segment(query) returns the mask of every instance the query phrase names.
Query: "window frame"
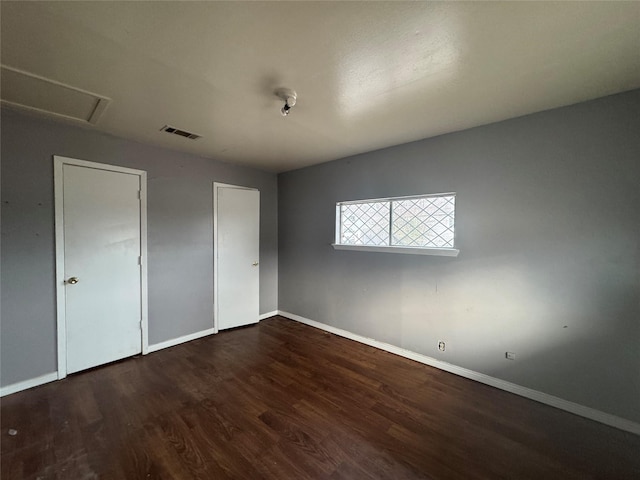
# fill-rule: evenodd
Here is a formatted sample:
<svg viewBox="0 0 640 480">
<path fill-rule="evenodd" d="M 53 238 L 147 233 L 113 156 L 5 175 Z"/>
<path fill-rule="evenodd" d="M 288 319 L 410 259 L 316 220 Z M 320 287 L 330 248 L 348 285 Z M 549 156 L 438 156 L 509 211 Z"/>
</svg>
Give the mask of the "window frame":
<svg viewBox="0 0 640 480">
<path fill-rule="evenodd" d="M 414 195 L 409 196 L 389 197 L 344 201 L 336 202 L 335 228 L 334 241 L 331 245 L 336 250 L 346 250 L 372 252 L 443 256 L 457 257 L 459 253 L 457 245 L 455 209 L 454 207 L 454 236 L 453 247 L 433 247 L 411 246 L 377 245 L 360 245 L 344 244 L 340 243 L 342 231 L 341 207 L 344 205 L 355 204 L 378 203 L 389 202 L 389 238 L 391 239 L 393 228 L 393 213 L 392 202 L 397 201 L 419 199 L 433 197 L 439 197 L 452 196 L 457 200 L 456 192 L 447 192 L 443 193 Z"/>
</svg>

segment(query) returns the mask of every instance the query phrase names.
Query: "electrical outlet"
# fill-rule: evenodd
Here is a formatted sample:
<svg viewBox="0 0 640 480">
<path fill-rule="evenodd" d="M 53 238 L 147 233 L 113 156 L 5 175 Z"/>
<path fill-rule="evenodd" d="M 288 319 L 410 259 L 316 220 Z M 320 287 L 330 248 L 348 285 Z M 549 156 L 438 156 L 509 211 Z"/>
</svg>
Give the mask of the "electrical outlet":
<svg viewBox="0 0 640 480">
<path fill-rule="evenodd" d="M 509 360 L 515 360 L 515 355 L 517 355 L 513 352 L 506 352 L 505 354 L 505 358 Z"/>
<path fill-rule="evenodd" d="M 438 348 L 439 350 L 444 352 L 445 350 L 445 342 L 443 341 L 439 341 L 438 346 Z"/>
</svg>

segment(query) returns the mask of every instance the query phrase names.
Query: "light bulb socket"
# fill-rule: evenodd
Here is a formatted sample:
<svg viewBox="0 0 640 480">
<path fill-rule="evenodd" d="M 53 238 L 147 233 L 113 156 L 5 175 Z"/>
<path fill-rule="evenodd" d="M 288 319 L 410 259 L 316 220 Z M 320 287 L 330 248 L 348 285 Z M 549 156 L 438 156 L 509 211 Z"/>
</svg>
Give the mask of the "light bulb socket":
<svg viewBox="0 0 640 480">
<path fill-rule="evenodd" d="M 295 106 L 297 102 L 297 95 L 295 91 L 291 89 L 285 88 L 279 88 L 274 92 L 280 99 L 284 101 L 284 105 L 281 109 L 280 112 L 282 116 L 288 116 L 290 112 L 291 108 Z"/>
</svg>

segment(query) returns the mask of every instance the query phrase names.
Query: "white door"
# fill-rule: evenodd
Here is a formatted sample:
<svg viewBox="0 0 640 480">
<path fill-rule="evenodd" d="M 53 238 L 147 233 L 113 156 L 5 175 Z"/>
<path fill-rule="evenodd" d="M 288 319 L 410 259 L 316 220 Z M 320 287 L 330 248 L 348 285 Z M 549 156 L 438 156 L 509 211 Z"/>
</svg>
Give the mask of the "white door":
<svg viewBox="0 0 640 480">
<path fill-rule="evenodd" d="M 215 239 L 215 301 L 217 326 L 218 330 L 236 327 L 258 322 L 259 308 L 259 191 L 251 189 L 214 184 L 216 218 Z"/>
<path fill-rule="evenodd" d="M 142 314 L 141 189 L 142 176 L 135 174 L 64 163 L 56 168 L 61 171 L 62 179 L 57 179 L 56 196 L 62 199 L 62 205 L 56 204 L 56 218 L 63 221 L 57 232 L 63 235 L 63 260 L 58 259 L 64 294 L 62 309 L 65 327 L 63 344 L 66 348 L 66 373 L 72 373 L 140 353 L 142 349 Z"/>
</svg>

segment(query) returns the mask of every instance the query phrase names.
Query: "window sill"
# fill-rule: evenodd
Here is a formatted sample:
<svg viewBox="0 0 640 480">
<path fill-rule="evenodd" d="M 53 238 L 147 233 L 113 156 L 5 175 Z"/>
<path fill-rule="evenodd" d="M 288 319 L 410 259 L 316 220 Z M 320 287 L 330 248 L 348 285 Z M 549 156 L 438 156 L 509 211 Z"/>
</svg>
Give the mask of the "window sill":
<svg viewBox="0 0 640 480">
<path fill-rule="evenodd" d="M 409 254 L 420 255 L 442 256 L 457 257 L 459 253 L 459 249 L 449 248 L 432 248 L 410 247 L 386 246 L 376 246 L 354 245 L 332 244 L 332 247 L 336 250 L 346 250 L 372 252 Z"/>
</svg>

